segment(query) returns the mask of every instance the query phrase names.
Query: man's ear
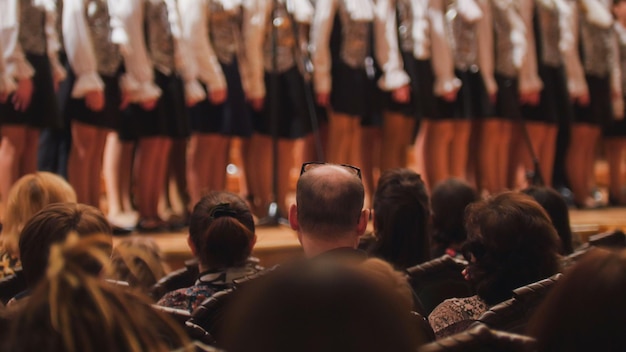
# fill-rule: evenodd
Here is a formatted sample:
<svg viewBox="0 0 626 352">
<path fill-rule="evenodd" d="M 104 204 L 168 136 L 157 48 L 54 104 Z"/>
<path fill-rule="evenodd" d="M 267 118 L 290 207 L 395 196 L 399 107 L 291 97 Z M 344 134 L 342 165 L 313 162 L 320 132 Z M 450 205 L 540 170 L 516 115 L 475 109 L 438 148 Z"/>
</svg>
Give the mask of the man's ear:
<svg viewBox="0 0 626 352">
<path fill-rule="evenodd" d="M 358 223 L 357 227 L 357 231 L 358 237 L 361 237 L 365 232 L 366 231 L 370 216 L 370 210 L 368 209 L 363 209 L 361 212 Z"/>
<path fill-rule="evenodd" d="M 290 226 L 293 230 L 298 231 L 300 229 L 297 217 L 298 217 L 297 205 L 296 204 L 292 204 L 289 210 L 289 222 Z"/>
<path fill-rule="evenodd" d="M 195 245 L 191 239 L 192 238 L 188 235 L 187 239 L 187 243 L 194 257 L 197 257 L 197 248 L 196 250 Z"/>
</svg>

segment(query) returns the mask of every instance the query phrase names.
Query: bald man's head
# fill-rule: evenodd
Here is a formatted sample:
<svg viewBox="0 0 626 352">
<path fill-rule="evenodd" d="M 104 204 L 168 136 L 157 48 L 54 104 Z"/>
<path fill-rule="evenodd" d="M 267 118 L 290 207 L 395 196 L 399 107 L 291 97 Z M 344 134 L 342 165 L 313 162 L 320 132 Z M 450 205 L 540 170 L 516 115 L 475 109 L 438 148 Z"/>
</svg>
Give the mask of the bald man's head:
<svg viewBox="0 0 626 352">
<path fill-rule="evenodd" d="M 341 166 L 335 165 L 324 165 L 310 170 L 301 175 L 297 185 L 296 201 L 298 214 L 297 218 L 300 228 L 303 232 L 313 236 L 331 238 L 340 234 L 353 231 L 359 222 L 364 202 L 364 188 L 360 179 L 352 172 Z"/>
</svg>

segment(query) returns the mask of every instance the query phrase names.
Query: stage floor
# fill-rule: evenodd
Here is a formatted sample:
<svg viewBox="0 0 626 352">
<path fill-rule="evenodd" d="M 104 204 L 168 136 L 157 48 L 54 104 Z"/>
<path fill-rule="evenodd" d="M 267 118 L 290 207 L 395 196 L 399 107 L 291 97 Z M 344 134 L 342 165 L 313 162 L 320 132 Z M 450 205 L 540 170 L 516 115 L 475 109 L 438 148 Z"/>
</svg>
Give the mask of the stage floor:
<svg viewBox="0 0 626 352">
<path fill-rule="evenodd" d="M 261 264 L 266 267 L 303 255 L 295 232 L 289 228 L 283 225 L 274 227 L 263 227 L 257 228 L 258 241 L 252 254 L 261 260 Z M 626 229 L 626 208 L 606 208 L 595 210 L 570 210 L 570 220 L 574 233 L 574 240 L 578 245 L 586 242 L 589 236 L 598 233 L 618 228 Z M 187 245 L 187 234 L 186 229 L 180 232 L 157 234 L 140 234 L 134 233 L 130 236 L 142 236 L 154 239 L 162 250 L 165 260 L 172 269 L 180 267 L 185 260 L 191 258 L 191 254 Z M 125 237 L 116 237 L 116 242 Z"/>
</svg>

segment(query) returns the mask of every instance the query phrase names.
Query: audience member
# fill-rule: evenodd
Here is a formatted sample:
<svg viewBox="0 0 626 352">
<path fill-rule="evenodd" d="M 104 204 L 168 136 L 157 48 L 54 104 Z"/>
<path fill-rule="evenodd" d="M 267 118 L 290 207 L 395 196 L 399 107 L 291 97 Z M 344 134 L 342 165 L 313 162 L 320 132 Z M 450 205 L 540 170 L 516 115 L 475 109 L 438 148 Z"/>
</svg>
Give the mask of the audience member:
<svg viewBox="0 0 626 352">
<path fill-rule="evenodd" d="M 430 257 L 429 235 L 428 231 L 430 210 L 428 196 L 425 185 L 418 174 L 408 169 L 394 169 L 384 172 L 380 179 L 374 196 L 373 209 L 373 221 L 375 236 L 375 240 L 367 250 L 370 255 L 381 258 L 402 269 L 428 261 Z"/>
<path fill-rule="evenodd" d="M 201 199 L 199 203 L 195 206 L 190 218 L 188 243 L 194 255 L 198 257 L 200 273 L 199 278 L 193 286 L 168 293 L 159 300 L 158 304 L 164 306 L 183 310 L 192 311 L 207 298 L 219 291 L 232 287 L 233 281 L 257 272 L 258 268 L 247 260 L 250 255 L 256 241 L 254 221 L 250 210 L 244 201 L 236 195 L 226 192 L 213 192 Z"/>
<path fill-rule="evenodd" d="M 570 225 L 569 212 L 567 204 L 560 193 L 551 188 L 543 187 L 530 187 L 522 191 L 522 192 L 534 198 L 547 212 L 556 230 L 561 242 L 560 254 L 565 255 L 571 254 L 573 251 L 572 238 L 572 231 Z"/>
<path fill-rule="evenodd" d="M 65 241 L 70 233 L 75 233 L 82 237 L 90 236 L 95 234 L 106 235 L 108 241 L 103 249 L 110 255 L 112 247 L 111 227 L 102 212 L 97 208 L 81 204 L 69 203 L 50 204 L 33 216 L 26 224 L 20 235 L 19 246 L 20 257 L 28 289 L 32 290 L 43 277 L 48 269 L 49 255 L 51 247 L 55 244 Z M 94 274 L 98 274 L 101 268 L 91 268 Z M 18 295 L 18 299 L 29 293 L 26 292 Z"/>
<path fill-rule="evenodd" d="M 362 351 L 415 351 L 419 340 L 402 299 L 393 288 L 384 286 L 381 281 L 373 280 L 365 273 L 356 269 L 352 266 L 340 265 L 338 261 L 303 261 L 297 265 L 286 267 L 251 282 L 226 313 L 226 335 L 222 346 L 229 352 L 244 352 L 323 351 L 329 352 Z"/>
<path fill-rule="evenodd" d="M 95 266 L 109 270 L 108 261 L 109 253 L 100 249 L 110 244 L 110 235 L 80 238 L 76 232 L 72 232 L 65 242 L 61 241 L 51 245 L 48 268 L 46 273 L 32 293 L 27 304 L 13 322 L 7 350 L 18 352 L 40 351 L 44 349 L 51 352 L 106 351 L 130 352 L 159 351 L 165 352 L 188 344 L 188 340 L 181 329 L 166 316 L 152 309 L 148 300 L 143 296 L 103 280 L 88 269 Z"/>
<path fill-rule="evenodd" d="M 352 166 L 317 163 L 305 163 L 302 167 L 296 190 L 296 204 L 291 206 L 289 216 L 290 226 L 296 231 L 306 257 L 311 258 L 321 255 L 333 257 L 355 257 L 365 259 L 365 253 L 356 250 L 360 238 L 366 230 L 369 218 L 369 211 L 363 209 L 364 199 L 364 188 L 360 178 L 360 169 Z"/>
<path fill-rule="evenodd" d="M 470 265 L 463 271 L 464 277 L 475 285 L 477 295 L 465 298 L 454 298 L 445 301 L 433 310 L 429 317 L 430 323 L 439 338 L 457 332 L 465 326 L 462 322 L 476 319 L 490 307 L 511 297 L 514 289 L 540 280 L 555 274 L 559 270 L 558 247 L 558 236 L 545 210 L 529 196 L 520 193 L 506 192 L 468 207 L 466 225 L 469 236 L 463 250 Z"/>
<path fill-rule="evenodd" d="M 414 294 L 412 289 L 405 274 L 394 269 L 389 263 L 377 258 L 369 258 L 358 265 L 357 269 L 362 270 L 364 274 L 370 278 L 379 282 L 381 286 L 388 288 L 388 290 L 393 292 L 397 296 L 398 302 L 407 311 L 415 310 L 415 299 Z"/>
<path fill-rule="evenodd" d="M 466 239 L 467 235 L 464 222 L 465 220 L 465 211 L 466 207 L 480 199 L 477 191 L 467 183 L 459 179 L 448 179 L 436 185 L 432 191 L 431 197 L 431 201 L 433 232 L 433 244 L 432 249 L 433 257 L 439 257 L 445 254 L 454 257 L 461 253 L 461 247 Z"/>
<path fill-rule="evenodd" d="M 624 351 L 626 344 L 626 314 L 626 302 L 623 298 L 626 294 L 626 251 L 612 252 L 601 249 L 595 249 L 590 252 L 565 274 L 552 290 L 538 309 L 529 324 L 528 334 L 536 338 L 538 352 L 557 351 L 581 352 L 585 351 Z"/>
<path fill-rule="evenodd" d="M 159 248 L 155 241 L 149 238 L 139 237 L 131 237 L 121 241 L 114 247 L 111 259 L 111 263 L 113 268 L 111 279 L 128 282 L 130 286 L 138 289 L 144 293 L 148 293 L 151 287 L 161 278 L 165 275 L 165 269 L 162 260 Z"/>
<path fill-rule="evenodd" d="M 4 211 L 1 241 L 0 258 L 0 278 L 14 274 L 14 270 L 21 266 L 18 259 L 19 254 L 18 245 L 20 233 L 26 222 L 36 213 L 49 204 L 55 203 L 76 202 L 76 195 L 73 189 L 63 178 L 48 172 L 39 172 L 26 175 L 19 179 L 10 189 Z"/>
</svg>

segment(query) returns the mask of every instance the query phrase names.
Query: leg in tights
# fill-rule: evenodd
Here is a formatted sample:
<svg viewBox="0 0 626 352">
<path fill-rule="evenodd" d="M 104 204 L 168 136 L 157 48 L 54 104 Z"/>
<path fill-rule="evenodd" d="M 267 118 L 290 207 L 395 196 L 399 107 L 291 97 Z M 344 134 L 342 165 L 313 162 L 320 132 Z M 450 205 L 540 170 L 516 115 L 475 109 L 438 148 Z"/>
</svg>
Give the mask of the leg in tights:
<svg viewBox="0 0 626 352">
<path fill-rule="evenodd" d="M 606 139 L 604 143 L 607 161 L 609 168 L 609 199 L 612 205 L 620 205 L 624 204 L 624 198 L 622 194 L 622 168 L 624 153 L 625 148 L 626 150 L 626 139 L 622 137 L 611 137 Z"/>
<path fill-rule="evenodd" d="M 355 141 L 358 131 L 360 128 L 360 119 L 346 114 L 329 111 L 329 127 L 328 150 L 328 154 L 327 158 L 329 162 L 340 164 L 348 164 L 354 161 L 353 152 L 352 148 L 353 148 L 359 144 Z"/>
<path fill-rule="evenodd" d="M 424 167 L 429 188 L 432 189 L 440 182 L 447 179 L 451 176 L 451 165 L 452 147 L 454 132 L 453 120 L 447 120 L 437 121 L 433 120 L 428 122 L 428 126 L 422 127 L 424 131 L 424 146 L 423 151 Z"/>
<path fill-rule="evenodd" d="M 407 151 L 413 131 L 415 127 L 415 120 L 401 113 L 388 111 L 383 115 L 382 141 L 381 150 L 384 151 L 385 157 L 381 159 L 380 167 L 382 172 L 395 168 L 406 167 L 407 159 Z"/>
<path fill-rule="evenodd" d="M 102 163 L 102 153 L 107 132 L 100 128 L 74 121 L 72 124 L 72 136 L 73 144 L 68 165 L 68 171 L 69 181 L 76 191 L 78 202 L 98 207 L 99 205 L 94 199 L 93 194 L 95 193 L 94 189 L 100 192 L 100 174 Z M 97 145 L 102 142 L 102 145 Z"/>
<path fill-rule="evenodd" d="M 495 194 L 505 189 L 508 171 L 508 162 L 507 162 L 509 151 L 508 147 L 510 136 L 510 125 L 508 121 L 490 118 L 482 121 L 482 130 L 479 149 L 480 150 L 478 167 L 479 167 L 481 189 L 491 194 Z"/>
<path fill-rule="evenodd" d="M 468 162 L 470 153 L 473 153 L 470 147 L 470 140 L 472 129 L 471 121 L 463 120 L 454 120 L 452 121 L 454 133 L 452 137 L 452 143 L 450 161 L 450 168 L 451 176 L 459 179 L 468 180 Z"/>
<path fill-rule="evenodd" d="M 376 170 L 379 166 L 381 161 L 381 132 L 379 127 L 360 127 L 360 132 L 355 141 L 359 145 L 352 150 L 360 150 L 360 164 L 359 161 L 358 155 L 351 164 L 354 165 L 360 165 L 362 172 L 363 182 L 365 186 L 366 194 L 366 199 L 370 199 L 365 205 L 365 207 L 369 207 L 372 202 L 373 194 L 375 193 L 378 176 L 377 175 Z M 406 144 L 404 148 L 404 157 L 406 161 Z M 385 152 L 385 159 L 389 153 Z M 406 162 L 401 166 L 405 166 Z"/>
<path fill-rule="evenodd" d="M 571 143 L 566 157 L 568 175 L 574 196 L 574 200 L 577 205 L 583 207 L 588 207 L 593 206 L 593 201 L 590 196 L 590 167 L 592 167 L 595 143 L 595 128 L 588 124 L 577 123 L 572 125 L 571 134 L 571 140 L 577 143 Z"/>
<path fill-rule="evenodd" d="M 27 135 L 26 127 L 18 125 L 6 125 L 1 127 L 2 138 L 0 144 L 0 167 L 3 171 L 0 174 L 0 191 L 2 198 L 2 203 L 6 204 L 8 193 L 12 185 L 20 177 L 21 162 L 21 158 L 24 152 Z"/>
</svg>

